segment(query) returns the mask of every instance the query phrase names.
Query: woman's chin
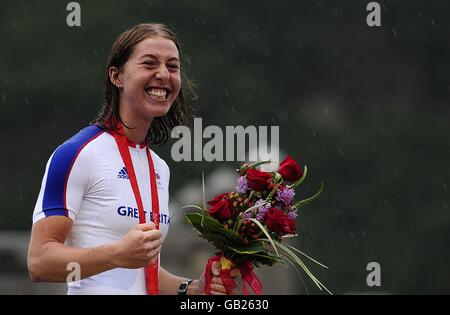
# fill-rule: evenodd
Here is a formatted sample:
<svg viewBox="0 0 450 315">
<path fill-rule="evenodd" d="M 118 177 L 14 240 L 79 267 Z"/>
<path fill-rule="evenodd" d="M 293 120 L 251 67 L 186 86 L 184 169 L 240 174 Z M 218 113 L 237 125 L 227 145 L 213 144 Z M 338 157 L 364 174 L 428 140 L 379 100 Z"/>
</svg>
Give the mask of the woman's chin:
<svg viewBox="0 0 450 315">
<path fill-rule="evenodd" d="M 147 104 L 146 108 L 146 112 L 152 117 L 162 117 L 166 115 L 170 109 L 171 105 L 170 103 L 162 104 L 160 102 L 156 104 L 152 103 Z"/>
</svg>

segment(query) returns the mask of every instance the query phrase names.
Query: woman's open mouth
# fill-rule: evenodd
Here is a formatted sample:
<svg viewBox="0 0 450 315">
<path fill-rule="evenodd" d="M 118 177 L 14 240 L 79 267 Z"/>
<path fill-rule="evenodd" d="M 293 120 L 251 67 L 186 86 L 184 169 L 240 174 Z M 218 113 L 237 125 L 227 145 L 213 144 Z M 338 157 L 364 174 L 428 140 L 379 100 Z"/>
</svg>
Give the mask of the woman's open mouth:
<svg viewBox="0 0 450 315">
<path fill-rule="evenodd" d="M 165 88 L 147 88 L 145 91 L 153 100 L 158 101 L 165 101 L 170 93 L 170 90 Z"/>
</svg>

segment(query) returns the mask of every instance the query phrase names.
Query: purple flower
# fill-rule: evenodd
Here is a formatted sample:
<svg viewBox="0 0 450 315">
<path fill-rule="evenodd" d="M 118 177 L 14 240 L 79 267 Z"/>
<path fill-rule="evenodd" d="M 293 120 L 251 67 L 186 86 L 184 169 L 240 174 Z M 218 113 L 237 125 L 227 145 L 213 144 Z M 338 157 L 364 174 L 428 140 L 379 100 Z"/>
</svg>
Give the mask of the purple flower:
<svg viewBox="0 0 450 315">
<path fill-rule="evenodd" d="M 253 213 L 251 212 L 246 212 L 245 214 L 244 212 L 244 217 L 245 219 L 249 219 L 253 217 Z"/>
<path fill-rule="evenodd" d="M 248 189 L 248 183 L 247 179 L 243 176 L 242 176 L 238 178 L 237 181 L 238 186 L 236 188 L 237 192 L 242 193 L 246 193 L 246 192 Z"/>
<path fill-rule="evenodd" d="M 289 212 L 288 211 L 287 215 L 286 215 L 289 220 L 295 220 L 298 215 L 296 211 L 294 210 Z"/>
<path fill-rule="evenodd" d="M 265 213 L 261 213 L 261 212 L 257 214 L 256 219 L 262 223 L 265 221 Z"/>
<path fill-rule="evenodd" d="M 261 222 L 264 222 L 266 214 L 269 210 L 271 208 L 271 204 L 269 203 L 265 204 L 267 205 L 263 205 L 258 208 L 258 213 L 256 217 L 257 220 Z M 265 201 L 261 199 L 257 201 L 256 200 L 255 206 L 265 203 Z"/>
<path fill-rule="evenodd" d="M 285 205 L 290 205 L 292 202 L 295 195 L 295 193 L 294 189 L 285 187 L 286 188 L 277 190 L 277 194 L 276 199 L 281 202 Z"/>
<path fill-rule="evenodd" d="M 263 206 L 261 206 L 257 208 L 259 212 L 261 212 L 266 213 L 271 207 L 271 203 L 267 202 L 266 206 L 261 204 L 266 203 L 263 199 L 259 199 L 259 200 L 255 202 L 255 206 L 261 205 Z"/>
</svg>

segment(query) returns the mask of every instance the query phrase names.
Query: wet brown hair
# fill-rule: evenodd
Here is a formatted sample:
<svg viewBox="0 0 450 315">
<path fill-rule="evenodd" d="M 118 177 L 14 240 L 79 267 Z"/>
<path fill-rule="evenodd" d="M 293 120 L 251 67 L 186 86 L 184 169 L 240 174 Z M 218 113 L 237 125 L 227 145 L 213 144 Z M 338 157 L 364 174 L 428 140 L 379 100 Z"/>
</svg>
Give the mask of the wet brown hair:
<svg viewBox="0 0 450 315">
<path fill-rule="evenodd" d="M 163 24 L 151 23 L 141 23 L 130 28 L 118 36 L 112 47 L 107 61 L 104 85 L 104 100 L 103 105 L 96 119 L 92 122 L 109 131 L 115 130 L 116 123 L 119 121 L 123 124 L 119 112 L 119 90 L 111 81 L 109 75 L 109 69 L 112 67 L 122 70 L 132 53 L 135 47 L 142 41 L 153 36 L 160 36 L 173 41 L 177 48 L 181 59 L 182 59 L 180 45 L 173 31 L 167 26 Z M 187 102 L 185 94 L 189 95 L 193 100 L 196 96 L 195 84 L 187 78 L 184 68 L 182 66 L 181 71 L 181 88 L 178 96 L 165 116 L 153 118 L 151 126 L 147 134 L 147 139 L 150 144 L 165 144 L 169 138 L 171 130 L 178 125 L 190 125 L 193 117 L 192 109 Z"/>
</svg>

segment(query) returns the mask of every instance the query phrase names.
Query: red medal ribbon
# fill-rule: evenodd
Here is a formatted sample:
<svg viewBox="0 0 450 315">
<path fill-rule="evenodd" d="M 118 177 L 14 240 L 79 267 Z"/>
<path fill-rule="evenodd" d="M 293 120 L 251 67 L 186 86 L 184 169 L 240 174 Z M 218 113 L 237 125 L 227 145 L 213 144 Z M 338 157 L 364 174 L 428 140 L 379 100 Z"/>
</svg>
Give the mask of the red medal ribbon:
<svg viewBox="0 0 450 315">
<path fill-rule="evenodd" d="M 254 265 L 250 262 L 246 262 L 239 266 L 238 267 L 241 274 L 243 287 L 242 290 L 244 295 L 248 295 L 250 294 L 247 288 L 246 283 L 250 286 L 255 294 L 256 295 L 262 295 L 262 284 L 253 271 Z M 213 274 L 212 273 L 212 264 L 217 261 L 219 263 L 223 255 L 222 254 L 211 257 L 208 261 L 205 272 L 205 285 L 204 290 L 205 294 L 210 295 L 211 293 L 211 287 Z M 228 294 L 231 294 L 236 287 L 236 283 L 230 275 L 230 269 L 220 269 L 220 277 L 223 282 Z"/>
<path fill-rule="evenodd" d="M 119 149 L 120 154 L 125 165 L 136 201 L 139 213 L 139 223 L 141 224 L 146 223 L 143 204 L 130 152 L 128 144 L 128 140 L 125 135 L 122 125 L 119 122 L 117 126 L 117 131 L 112 132 L 112 134 L 115 139 Z M 150 153 L 150 149 L 147 147 L 146 151 L 148 160 L 150 177 L 150 182 L 152 205 L 152 220 L 155 224 L 157 229 L 159 229 L 159 202 L 156 181 L 156 176 L 153 161 Z M 156 295 L 159 293 L 158 284 L 158 267 L 159 263 L 157 257 L 156 261 L 151 265 L 145 268 L 146 287 L 148 295 Z"/>
</svg>

